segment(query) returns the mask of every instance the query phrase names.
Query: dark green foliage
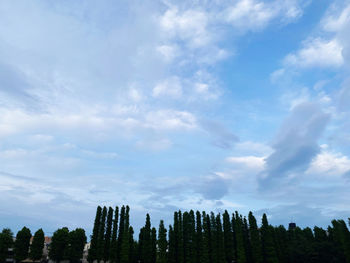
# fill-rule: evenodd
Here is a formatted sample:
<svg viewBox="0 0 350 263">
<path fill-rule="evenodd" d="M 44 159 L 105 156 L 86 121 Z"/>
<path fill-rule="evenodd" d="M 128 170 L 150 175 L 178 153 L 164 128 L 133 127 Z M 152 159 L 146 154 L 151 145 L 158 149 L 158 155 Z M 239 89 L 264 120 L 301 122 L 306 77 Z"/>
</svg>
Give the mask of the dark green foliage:
<svg viewBox="0 0 350 263">
<path fill-rule="evenodd" d="M 99 233 L 101 221 L 102 210 L 101 206 L 98 206 L 97 209 L 94 224 L 93 228 L 93 232 L 91 236 L 91 245 L 89 250 L 88 257 L 89 262 L 92 262 L 97 259 L 98 247 L 99 237 Z"/>
<path fill-rule="evenodd" d="M 203 244 L 202 257 L 202 261 L 203 263 L 207 263 L 212 262 L 211 259 L 211 234 L 210 217 L 204 212 L 202 213 L 203 227 Z"/>
<path fill-rule="evenodd" d="M 122 225 L 123 230 L 121 236 L 122 234 L 120 243 L 121 241 L 120 250 L 120 262 L 123 263 L 128 263 L 130 259 L 130 245 L 131 239 L 130 241 L 129 226 L 129 206 L 126 206 L 124 220 L 120 220 L 123 221 L 123 227 Z"/>
<path fill-rule="evenodd" d="M 119 227 L 117 242 L 116 257 L 116 262 L 120 262 L 121 258 L 121 251 L 124 234 L 125 225 L 124 227 L 125 221 L 125 216 L 126 210 L 125 206 L 122 206 L 120 214 Z"/>
<path fill-rule="evenodd" d="M 42 229 L 40 229 L 35 232 L 32 243 L 30 247 L 30 253 L 29 255 L 32 260 L 37 261 L 41 259 L 42 257 L 45 239 L 45 237 L 44 233 Z"/>
<path fill-rule="evenodd" d="M 116 262 L 117 256 L 117 247 L 118 249 L 117 238 L 118 223 L 119 215 L 119 210 L 118 206 L 116 206 L 115 211 L 113 223 L 113 227 L 111 239 L 110 248 L 110 262 L 112 263 Z"/>
<path fill-rule="evenodd" d="M 158 235 L 158 239 L 157 243 L 158 245 L 157 262 L 160 263 L 166 263 L 167 261 L 167 251 L 168 245 L 166 235 L 167 235 L 167 231 L 164 226 L 164 222 L 165 221 L 161 220 L 159 226 Z"/>
<path fill-rule="evenodd" d="M 263 262 L 266 263 L 278 263 L 278 260 L 274 242 L 274 231 L 273 227 L 268 224 L 268 222 L 266 214 L 263 214 L 262 220 L 261 233 L 262 248 Z"/>
<path fill-rule="evenodd" d="M 196 258 L 195 262 L 198 263 L 204 262 L 203 261 L 203 235 L 202 230 L 201 215 L 199 211 L 197 211 L 196 214 L 196 223 L 195 242 L 195 252 Z"/>
<path fill-rule="evenodd" d="M 157 255 L 157 237 L 156 228 L 153 227 L 151 230 L 151 263 L 156 263 Z"/>
<path fill-rule="evenodd" d="M 70 263 L 78 263 L 83 257 L 83 250 L 86 243 L 87 239 L 85 232 L 85 230 L 80 228 L 78 228 L 73 231 L 69 232 L 69 242 L 68 255 L 67 257 L 70 261 Z"/>
<path fill-rule="evenodd" d="M 69 244 L 69 232 L 68 228 L 64 227 L 55 231 L 52 237 L 52 239 L 49 252 L 49 258 L 53 260 L 59 262 L 62 260 L 67 259 L 68 250 Z"/>
<path fill-rule="evenodd" d="M 105 237 L 104 254 L 103 259 L 104 257 L 104 261 L 107 261 L 110 257 L 110 251 L 111 239 L 111 235 L 113 219 L 113 208 L 111 207 L 109 207 L 108 211 L 107 220 Z"/>
<path fill-rule="evenodd" d="M 257 263 L 262 263 L 261 245 L 261 243 L 260 234 L 258 229 L 257 222 L 252 212 L 249 212 L 248 218 L 249 224 L 249 231 L 251 246 L 251 250 L 252 262 Z"/>
<path fill-rule="evenodd" d="M 224 243 L 225 262 L 230 263 L 233 261 L 234 257 L 234 252 L 233 233 L 229 214 L 227 210 L 226 209 L 223 215 L 223 227 Z"/>
<path fill-rule="evenodd" d="M 16 238 L 16 240 L 14 244 L 14 248 L 15 258 L 17 262 L 20 262 L 28 257 L 29 248 L 31 235 L 31 231 L 28 228 L 24 227 L 17 233 Z"/>
<path fill-rule="evenodd" d="M 333 239 L 339 249 L 339 254 L 343 254 L 342 255 L 341 257 L 345 259 L 347 263 L 350 263 L 350 236 L 349 231 L 344 220 L 334 220 L 332 221 L 333 229 Z"/>
<path fill-rule="evenodd" d="M 98 240 L 97 258 L 98 262 L 102 260 L 104 256 L 105 240 L 106 219 L 107 215 L 107 207 L 104 206 L 102 212 L 100 227 L 99 231 Z"/>
<path fill-rule="evenodd" d="M 11 230 L 7 228 L 4 228 L 0 234 L 0 262 L 5 262 L 6 259 L 8 254 L 8 249 L 12 247 L 13 245 L 13 234 Z"/>
<path fill-rule="evenodd" d="M 167 260 L 168 258 L 168 263 L 175 263 L 176 258 L 175 247 L 175 234 L 172 226 L 170 224 L 169 226 L 169 248 L 168 255 Z"/>
<path fill-rule="evenodd" d="M 217 258 L 216 262 L 220 263 L 224 263 L 225 261 L 225 254 L 224 243 L 223 228 L 222 230 L 221 216 L 219 213 L 216 217 L 216 230 L 215 243 L 217 254 Z"/>
<path fill-rule="evenodd" d="M 152 245 L 151 230 L 151 226 L 150 217 L 148 213 L 146 216 L 146 221 L 145 226 L 141 229 L 140 238 L 140 247 L 141 251 L 140 256 L 141 262 L 147 263 L 151 263 L 152 261 Z"/>
<path fill-rule="evenodd" d="M 246 253 L 246 249 L 244 237 L 244 225 L 242 216 L 238 214 L 237 210 L 233 216 L 235 217 L 234 224 L 235 224 L 234 228 L 235 230 L 236 250 L 237 262 L 241 263 L 245 263 L 247 262 Z"/>
</svg>

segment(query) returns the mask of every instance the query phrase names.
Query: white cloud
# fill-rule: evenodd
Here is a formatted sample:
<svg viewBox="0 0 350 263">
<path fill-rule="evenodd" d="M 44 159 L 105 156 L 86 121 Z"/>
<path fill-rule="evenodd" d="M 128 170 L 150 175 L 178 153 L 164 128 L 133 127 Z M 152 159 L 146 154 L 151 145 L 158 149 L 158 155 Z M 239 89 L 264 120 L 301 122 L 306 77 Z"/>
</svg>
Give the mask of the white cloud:
<svg viewBox="0 0 350 263">
<path fill-rule="evenodd" d="M 181 82 L 179 78 L 175 76 L 171 77 L 158 83 L 154 88 L 151 94 L 155 97 L 168 97 L 177 98 L 181 97 L 182 93 L 182 86 Z"/>
<path fill-rule="evenodd" d="M 327 150 L 324 150 L 316 156 L 311 163 L 310 166 L 306 172 L 306 174 L 310 174 L 319 176 L 336 177 L 341 177 L 345 173 L 350 170 L 350 159 L 346 156 L 338 152 L 331 152 Z"/>
<path fill-rule="evenodd" d="M 245 168 L 251 171 L 259 172 L 263 170 L 265 165 L 265 157 L 251 156 L 241 156 L 237 157 L 230 157 L 226 158 L 226 161 L 234 165 Z"/>
<path fill-rule="evenodd" d="M 340 43 L 335 39 L 330 40 L 326 40 L 318 38 L 314 38 L 303 43 L 303 47 L 295 53 L 290 54 L 286 56 L 283 63 L 287 66 L 294 66 L 303 68 L 316 67 L 339 67 L 343 65 L 344 61 L 342 54 L 342 47 Z"/>
<path fill-rule="evenodd" d="M 350 21 L 350 4 L 346 6 L 338 9 L 334 5 L 332 9 L 331 7 L 331 13 L 330 11 L 328 15 L 326 15 L 322 22 L 324 30 L 333 32 L 337 32 L 343 29 Z"/>
</svg>

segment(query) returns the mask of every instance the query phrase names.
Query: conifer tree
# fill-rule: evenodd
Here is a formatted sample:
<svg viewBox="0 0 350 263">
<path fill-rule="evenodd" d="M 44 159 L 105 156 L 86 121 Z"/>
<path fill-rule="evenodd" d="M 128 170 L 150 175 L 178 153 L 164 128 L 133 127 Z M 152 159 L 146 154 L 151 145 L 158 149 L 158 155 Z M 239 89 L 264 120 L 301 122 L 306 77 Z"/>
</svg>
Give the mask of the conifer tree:
<svg viewBox="0 0 350 263">
<path fill-rule="evenodd" d="M 243 220 L 243 233 L 244 247 L 246 254 L 246 261 L 249 262 L 247 263 L 252 262 L 252 256 L 251 245 L 250 241 L 249 232 L 248 223 L 246 217 L 244 217 Z"/>
<path fill-rule="evenodd" d="M 110 251 L 111 239 L 111 235 L 113 219 L 113 212 L 114 212 L 112 207 L 109 207 L 107 217 L 106 230 L 105 237 L 104 252 L 104 256 L 103 258 L 105 262 L 110 258 Z"/>
<path fill-rule="evenodd" d="M 218 253 L 217 238 L 217 234 L 216 219 L 215 215 L 212 211 L 210 214 L 210 233 L 211 253 L 211 257 L 212 263 L 218 263 Z"/>
<path fill-rule="evenodd" d="M 102 209 L 101 206 L 98 206 L 97 209 L 94 223 L 93 232 L 91 238 L 91 245 L 88 254 L 88 261 L 91 262 L 92 262 L 97 259 L 98 248 L 99 238 L 99 234 L 101 222 Z"/>
<path fill-rule="evenodd" d="M 124 235 L 125 223 L 125 216 L 126 210 L 125 206 L 122 206 L 120 214 L 119 227 L 117 242 L 117 262 L 119 263 L 121 258 L 121 248 Z"/>
<path fill-rule="evenodd" d="M 129 224 L 129 213 L 130 209 L 129 206 L 126 206 L 125 216 L 123 222 L 124 220 L 124 225 L 122 233 L 121 245 L 120 256 L 121 260 L 119 261 L 122 263 L 127 263 L 129 262 L 130 254 L 130 243 Z"/>
<path fill-rule="evenodd" d="M 256 219 L 254 216 L 252 212 L 249 212 L 248 218 L 249 224 L 249 232 L 251 244 L 252 252 L 252 261 L 255 263 L 262 263 L 262 258 L 261 249 L 262 251 L 261 244 L 260 236 L 259 232 Z"/>
<path fill-rule="evenodd" d="M 178 263 L 184 263 L 184 250 L 183 233 L 183 218 L 182 213 L 179 209 L 178 215 L 179 219 L 178 239 Z"/>
<path fill-rule="evenodd" d="M 168 263 L 174 263 L 176 262 L 175 247 L 175 234 L 172 226 L 170 224 L 169 226 L 169 248 L 167 260 Z"/>
<path fill-rule="evenodd" d="M 32 243 L 30 246 L 30 258 L 34 261 L 38 261 L 42 258 L 44 245 L 45 240 L 45 236 L 43 231 L 44 230 L 40 229 L 35 232 Z"/>
<path fill-rule="evenodd" d="M 264 212 L 262 219 L 261 233 L 262 247 L 263 262 L 266 263 L 278 263 L 278 261 L 276 251 L 274 246 L 273 237 L 273 229 L 269 226 L 266 214 Z"/>
<path fill-rule="evenodd" d="M 204 212 L 202 213 L 203 225 L 203 257 L 202 259 L 204 263 L 207 263 L 212 262 L 211 259 L 211 232 L 210 219 L 209 215 Z"/>
<path fill-rule="evenodd" d="M 151 263 L 156 263 L 157 255 L 157 237 L 156 228 L 153 227 L 151 230 Z"/>
<path fill-rule="evenodd" d="M 150 217 L 148 213 L 146 216 L 146 221 L 145 225 L 143 229 L 142 237 L 142 241 L 141 262 L 147 263 L 151 263 L 152 259 L 152 249 L 151 230 L 151 226 Z"/>
<path fill-rule="evenodd" d="M 158 233 L 158 248 L 157 263 L 167 263 L 167 249 L 168 247 L 166 235 L 167 235 L 167 231 L 164 226 L 164 221 L 162 220 L 160 220 L 159 228 Z M 170 251 L 170 248 L 169 249 Z"/>
<path fill-rule="evenodd" d="M 342 251 L 346 260 L 347 263 L 350 263 L 350 236 L 349 231 L 344 220 L 333 220 L 332 222 L 334 234 L 334 239 L 337 243 L 340 251 Z"/>
<path fill-rule="evenodd" d="M 30 229 L 24 227 L 19 231 L 18 231 L 14 245 L 15 258 L 17 262 L 20 262 L 24 260 L 28 257 L 29 248 L 30 244 L 31 233 Z"/>
<path fill-rule="evenodd" d="M 195 263 L 196 261 L 196 248 L 195 250 L 196 235 L 195 218 L 194 211 L 192 210 L 190 210 L 189 215 L 189 219 L 188 226 L 190 245 L 189 243 L 190 261 L 187 263 Z"/>
<path fill-rule="evenodd" d="M 117 234 L 118 226 L 119 214 L 119 210 L 118 206 L 116 206 L 115 211 L 113 223 L 113 227 L 111 239 L 110 252 L 110 261 L 111 263 L 115 263 L 117 258 Z"/>
<path fill-rule="evenodd" d="M 216 237 L 215 241 L 217 249 L 217 262 L 220 263 L 224 263 L 225 261 L 225 257 L 224 240 L 222 226 L 221 220 L 221 216 L 219 213 L 216 217 Z"/>
<path fill-rule="evenodd" d="M 107 207 L 104 206 L 102 212 L 100 227 L 99 232 L 98 241 L 97 260 L 100 261 L 104 258 L 105 239 L 106 220 L 107 214 Z"/>
<path fill-rule="evenodd" d="M 227 263 L 231 263 L 233 260 L 234 247 L 233 244 L 233 233 L 231 225 L 229 213 L 226 209 L 223 215 L 223 229 L 225 254 L 225 259 Z"/>
<path fill-rule="evenodd" d="M 203 256 L 203 235 L 202 230 L 201 215 L 199 211 L 197 211 L 196 214 L 196 224 L 195 243 L 196 263 L 200 263 L 204 261 Z"/>
<path fill-rule="evenodd" d="M 237 262 L 242 263 L 246 263 L 247 261 L 246 257 L 246 253 L 244 239 L 243 226 L 244 228 L 242 216 L 238 214 L 237 210 L 235 213 L 235 226 L 236 242 Z"/>
</svg>

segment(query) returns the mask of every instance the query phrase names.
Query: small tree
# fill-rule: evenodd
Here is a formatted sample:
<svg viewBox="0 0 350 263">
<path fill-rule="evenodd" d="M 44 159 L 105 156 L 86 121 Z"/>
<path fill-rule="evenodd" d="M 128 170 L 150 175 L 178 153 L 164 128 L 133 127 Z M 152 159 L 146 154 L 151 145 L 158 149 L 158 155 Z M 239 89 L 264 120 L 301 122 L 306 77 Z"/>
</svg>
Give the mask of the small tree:
<svg viewBox="0 0 350 263">
<path fill-rule="evenodd" d="M 11 230 L 7 228 L 4 228 L 0 234 L 0 262 L 5 262 L 8 255 L 8 249 L 12 247 L 13 243 L 13 234 Z"/>
<path fill-rule="evenodd" d="M 17 235 L 16 236 L 16 240 L 14 244 L 14 248 L 15 256 L 16 261 L 20 262 L 27 258 L 28 256 L 28 252 L 30 243 L 31 233 L 30 229 L 23 227 L 22 230 L 18 231 Z"/>
<path fill-rule="evenodd" d="M 65 259 L 67 258 L 68 250 L 69 236 L 69 232 L 68 228 L 64 227 L 55 231 L 52 237 L 52 240 L 49 252 L 49 258 L 59 263 L 60 261 Z"/>
<path fill-rule="evenodd" d="M 87 239 L 85 232 L 85 230 L 80 228 L 78 228 L 69 233 L 69 244 L 68 257 L 71 263 L 81 262 L 80 261 L 81 258 L 82 260 L 84 247 L 85 246 Z"/>
<path fill-rule="evenodd" d="M 45 238 L 44 233 L 42 229 L 39 229 L 39 230 L 35 232 L 34 237 L 32 243 L 30 247 L 30 255 L 29 255 L 32 260 L 40 260 L 42 257 L 44 245 Z"/>
</svg>

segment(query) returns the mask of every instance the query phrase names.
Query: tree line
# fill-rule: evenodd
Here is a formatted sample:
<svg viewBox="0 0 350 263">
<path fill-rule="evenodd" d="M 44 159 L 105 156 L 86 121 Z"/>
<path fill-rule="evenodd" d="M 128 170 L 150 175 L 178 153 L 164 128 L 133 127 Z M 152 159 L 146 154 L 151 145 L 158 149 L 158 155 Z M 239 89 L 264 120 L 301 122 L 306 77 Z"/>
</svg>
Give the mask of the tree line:
<svg viewBox="0 0 350 263">
<path fill-rule="evenodd" d="M 12 230 L 4 228 L 0 234 L 0 262 L 5 262 L 8 257 L 10 248 L 13 248 L 15 262 L 21 262 L 26 259 L 30 259 L 34 261 L 39 261 L 42 259 L 45 239 L 44 233 L 42 229 L 36 231 L 31 242 L 32 235 L 30 229 L 23 227 L 20 231 L 19 229 L 14 242 Z M 54 232 L 49 249 L 49 258 L 57 262 L 64 260 L 68 260 L 73 263 L 79 262 L 83 256 L 83 250 L 87 240 L 84 229 L 78 228 L 72 231 L 70 231 L 65 227 Z"/>
<path fill-rule="evenodd" d="M 226 211 L 222 214 L 189 211 L 184 212 L 178 211 L 174 212 L 173 223 L 166 228 L 162 219 L 159 224 L 158 230 L 152 226 L 149 214 L 146 215 L 146 223 L 139 231 L 138 239 L 134 239 L 134 231 L 129 222 L 129 206 L 111 208 L 98 206 L 96 214 L 88 257 L 88 262 L 136 263 L 269 263 L 350 263 L 350 232 L 344 220 L 333 220 L 326 230 L 319 227 L 301 229 L 297 226 L 286 229 L 283 225 L 273 226 L 269 224 L 265 213 L 259 224 L 251 211 L 246 218 L 237 212 L 230 214 Z"/>
</svg>

